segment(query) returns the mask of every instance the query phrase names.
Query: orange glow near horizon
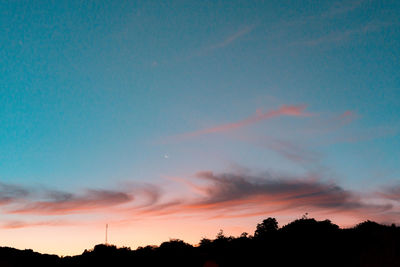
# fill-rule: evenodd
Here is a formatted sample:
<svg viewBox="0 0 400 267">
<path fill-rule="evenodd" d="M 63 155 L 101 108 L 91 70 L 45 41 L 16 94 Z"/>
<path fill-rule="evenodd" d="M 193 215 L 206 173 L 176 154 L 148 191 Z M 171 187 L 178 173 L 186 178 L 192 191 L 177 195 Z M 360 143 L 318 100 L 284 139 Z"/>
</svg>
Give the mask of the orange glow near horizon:
<svg viewBox="0 0 400 267">
<path fill-rule="evenodd" d="M 2 239 L 0 245 L 24 249 L 32 249 L 39 252 L 63 255 L 76 255 L 99 244 L 104 243 L 105 225 L 109 224 L 109 243 L 120 247 L 125 246 L 135 249 L 139 246 L 155 245 L 176 238 L 196 246 L 203 237 L 213 239 L 222 228 L 226 236 L 238 236 L 245 231 L 252 236 L 258 223 L 268 217 L 275 217 L 281 226 L 300 218 L 307 212 L 310 218 L 321 220 L 328 219 L 342 227 L 349 227 L 368 219 L 380 222 L 394 222 L 391 203 L 394 194 L 361 195 L 343 188 L 332 182 L 325 182 L 313 177 L 273 179 L 234 174 L 215 174 L 209 171 L 197 172 L 193 179 L 175 179 L 176 184 L 170 183 L 168 191 L 164 196 L 156 185 L 138 186 L 134 189 L 127 187 L 122 190 L 102 190 L 71 194 L 67 199 L 43 200 L 28 202 L 24 198 L 10 206 L 7 215 L 24 219 L 6 222 L 0 229 Z"/>
<path fill-rule="evenodd" d="M 274 214 L 269 214 L 238 218 L 218 218 L 218 215 L 213 219 L 197 219 L 194 216 L 184 217 L 175 216 L 146 218 L 130 221 L 109 222 L 108 240 L 110 244 L 113 244 L 119 247 L 125 246 L 135 250 L 138 246 L 159 245 L 163 242 L 172 239 L 180 239 L 195 246 L 203 238 L 215 238 L 216 234 L 222 229 L 226 236 L 238 236 L 245 231 L 251 235 L 254 233 L 257 223 L 268 217 L 277 217 L 280 227 L 296 219 L 300 218 L 302 214 L 299 209 L 296 216 L 289 215 L 289 213 L 282 212 L 278 212 Z M 105 226 L 106 222 L 103 221 L 95 223 L 88 223 L 80 226 L 76 225 L 64 226 L 41 226 L 12 229 L 1 229 L 0 232 L 2 239 L 0 245 L 22 249 L 32 249 L 41 253 L 56 254 L 60 256 L 75 255 L 81 254 L 86 249 L 91 249 L 97 244 L 104 243 Z M 349 214 L 342 214 L 330 215 L 316 212 L 318 213 L 308 215 L 320 220 L 328 219 L 344 228 L 349 227 L 361 222 L 366 218 L 349 216 Z"/>
</svg>

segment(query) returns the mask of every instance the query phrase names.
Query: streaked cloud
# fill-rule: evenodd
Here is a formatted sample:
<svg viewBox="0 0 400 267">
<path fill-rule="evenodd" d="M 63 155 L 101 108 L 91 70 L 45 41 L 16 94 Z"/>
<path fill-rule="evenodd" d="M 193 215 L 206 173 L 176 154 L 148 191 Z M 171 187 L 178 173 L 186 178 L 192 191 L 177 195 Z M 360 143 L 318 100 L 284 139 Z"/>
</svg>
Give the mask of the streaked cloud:
<svg viewBox="0 0 400 267">
<path fill-rule="evenodd" d="M 33 187 L 1 183 L 0 186 L 0 200 L 3 207 L 1 212 L 5 214 L 26 216 L 35 215 L 55 216 L 64 215 L 69 215 L 79 213 L 88 213 L 101 212 L 126 205 L 136 209 L 144 208 L 155 205 L 159 200 L 162 194 L 162 190 L 159 186 L 147 183 L 143 183 L 139 184 L 126 182 L 120 185 L 120 189 L 93 189 L 79 190 L 76 192 L 63 191 L 40 187 Z"/>
<path fill-rule="evenodd" d="M 229 36 L 222 41 L 213 45 L 209 46 L 206 50 L 212 50 L 225 47 L 229 45 L 241 37 L 251 32 L 254 28 L 254 26 L 247 26 L 245 27 L 244 27 L 233 34 Z"/>
<path fill-rule="evenodd" d="M 319 153 L 312 151 L 292 142 L 285 140 L 273 140 L 269 142 L 266 142 L 265 146 L 270 149 L 276 152 L 285 158 L 293 162 L 303 164 L 310 164 L 318 162 L 321 156 Z"/>
<path fill-rule="evenodd" d="M 389 209 L 389 205 L 374 205 L 368 204 L 362 201 L 361 197 L 354 192 L 344 189 L 335 183 L 331 182 L 324 182 L 314 177 L 297 178 L 283 177 L 255 177 L 246 175 L 226 174 L 217 175 L 212 172 L 199 172 L 196 177 L 210 183 L 201 187 L 205 194 L 204 198 L 196 203 L 187 206 L 191 208 L 224 209 L 231 206 L 236 208 L 241 205 L 251 208 L 265 209 L 265 213 L 272 208 L 277 208 L 281 210 L 303 207 L 307 209 L 321 209 L 333 211 L 364 210 L 377 211 Z"/>
<path fill-rule="evenodd" d="M 383 198 L 391 200 L 400 202 L 400 184 L 396 184 L 398 185 L 388 186 L 383 188 L 378 194 Z"/>
<path fill-rule="evenodd" d="M 399 208 L 386 198 L 373 194 L 362 194 L 345 188 L 332 181 L 326 181 L 316 175 L 297 176 L 273 175 L 266 173 L 254 176 L 243 173 L 230 173 L 216 174 L 210 171 L 201 171 L 187 181 L 180 179 L 175 180 L 188 186 L 191 192 L 190 197 L 182 198 L 177 197 L 175 201 L 162 202 L 146 208 L 131 211 L 145 217 L 159 216 L 168 218 L 186 216 L 210 219 L 217 218 L 243 218 L 271 214 L 278 214 L 285 215 L 304 212 L 324 214 L 328 216 L 336 216 L 340 214 L 345 217 L 386 221 L 391 220 L 396 222 L 395 210 Z"/>
<path fill-rule="evenodd" d="M 349 13 L 362 7 L 365 1 L 366 0 L 358 0 L 356 1 L 347 1 L 343 3 L 336 2 L 332 2 L 331 6 L 327 6 L 325 10 L 321 10 L 321 11 L 314 14 L 306 14 L 290 20 L 281 23 L 281 25 L 291 25 L 289 26 L 307 24 L 321 23 L 324 21 L 335 18 L 336 19 L 340 19 L 339 17 L 343 15 L 347 15 Z"/>
<path fill-rule="evenodd" d="M 12 202 L 17 201 L 22 198 L 24 198 L 30 195 L 30 190 L 22 186 L 15 185 L 3 183 L 0 183 L 0 205 L 3 205 L 8 204 Z"/>
<path fill-rule="evenodd" d="M 60 226 L 71 225 L 71 223 L 66 221 L 51 221 L 53 220 L 47 221 L 37 221 L 31 222 L 33 221 L 12 220 L 14 221 L 8 221 L 2 224 L 1 227 L 5 229 L 14 229 L 30 227 L 41 226 Z"/>
<path fill-rule="evenodd" d="M 109 207 L 129 202 L 133 200 L 133 196 L 129 195 L 128 193 L 109 190 L 91 190 L 86 191 L 85 193 L 81 195 L 55 191 L 48 194 L 50 199 L 45 201 L 37 201 L 30 203 L 28 203 L 9 212 L 11 213 L 18 214 L 24 213 L 37 214 L 60 214 L 94 210 L 96 209 Z"/>
<path fill-rule="evenodd" d="M 189 55 L 181 59 L 183 61 L 206 55 L 211 52 L 220 49 L 227 47 L 232 44 L 239 39 L 248 34 L 255 28 L 255 24 L 250 26 L 244 26 L 240 28 L 240 29 L 224 38 L 220 38 L 220 41 L 218 41 L 214 43 L 204 47 L 197 49 L 192 53 Z"/>
<path fill-rule="evenodd" d="M 263 113 L 261 110 L 257 110 L 256 114 L 245 119 L 230 123 L 223 124 L 208 128 L 199 130 L 181 135 L 181 137 L 193 137 L 201 135 L 216 133 L 226 132 L 230 131 L 247 126 L 266 120 L 281 116 L 298 117 L 308 117 L 314 114 L 306 112 L 305 113 L 306 105 L 292 106 L 284 105 L 279 108 L 280 109 L 272 110 Z"/>
<path fill-rule="evenodd" d="M 347 1 L 344 3 L 334 3 L 333 1 L 333 5 L 325 12 L 324 12 L 318 16 L 321 18 L 330 18 L 343 14 L 345 14 L 354 10 L 362 6 L 362 4 L 366 1 L 364 0 L 359 0 L 357 1 Z"/>
<path fill-rule="evenodd" d="M 335 43 L 339 43 L 347 40 L 355 36 L 364 34 L 377 31 L 384 27 L 392 25 L 391 23 L 377 22 L 370 22 L 370 23 L 349 29 L 344 29 L 346 30 L 332 32 L 325 35 L 320 36 L 313 38 L 298 41 L 291 44 L 290 45 L 294 46 L 298 45 L 303 46 L 308 46 L 312 47 L 324 44 Z"/>
<path fill-rule="evenodd" d="M 265 173 L 257 175 L 251 175 L 248 171 L 232 172 L 217 174 L 211 171 L 200 171 L 190 178 L 175 179 L 177 187 L 182 184 L 189 190 L 173 192 L 162 192 L 160 185 L 154 184 L 137 185 L 133 189 L 128 183 L 125 190 L 111 190 L 89 189 L 80 193 L 46 190 L 29 194 L 29 189 L 18 186 L 3 184 L 3 188 L 12 188 L 11 192 L 18 192 L 14 198 L 4 205 L 1 213 L 6 217 L 1 227 L 9 229 L 38 226 L 56 226 L 69 224 L 67 215 L 96 213 L 101 214 L 113 214 L 112 218 L 116 221 L 123 221 L 149 219 L 154 217 L 171 218 L 189 217 L 203 219 L 226 218 L 243 218 L 271 214 L 280 214 L 285 216 L 296 213 L 307 212 L 313 214 L 320 213 L 331 216 L 339 214 L 346 216 L 396 222 L 396 215 L 399 209 L 400 187 L 388 187 L 376 193 L 360 193 L 347 189 L 332 181 L 324 180 L 319 174 L 309 175 L 284 175 Z M 44 220 L 26 220 L 33 215 L 42 215 Z"/>
</svg>

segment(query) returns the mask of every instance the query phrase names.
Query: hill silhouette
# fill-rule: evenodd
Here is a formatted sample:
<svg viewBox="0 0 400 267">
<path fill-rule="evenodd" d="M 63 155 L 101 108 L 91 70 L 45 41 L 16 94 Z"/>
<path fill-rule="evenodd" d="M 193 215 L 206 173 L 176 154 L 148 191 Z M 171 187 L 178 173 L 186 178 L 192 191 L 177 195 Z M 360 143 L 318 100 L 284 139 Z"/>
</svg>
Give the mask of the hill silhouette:
<svg viewBox="0 0 400 267">
<path fill-rule="evenodd" d="M 216 267 L 241 266 L 328 266 L 393 267 L 400 266 L 400 227 L 383 225 L 370 221 L 366 221 L 348 229 L 342 229 L 328 220 L 320 221 L 304 217 L 279 228 L 278 223 L 274 218 L 267 218 L 257 225 L 254 235 L 243 233 L 239 237 L 225 236 L 221 230 L 214 239 L 203 238 L 197 246 L 193 246 L 178 239 L 172 239 L 163 243 L 159 246 L 138 247 L 135 251 L 127 247 L 118 248 L 113 245 L 100 244 L 89 250 L 85 250 L 81 255 L 64 257 L 37 253 L 30 250 L 21 250 L 5 247 L 0 248 L 0 266 L 5 267 L 30 266 L 170 266 Z"/>
</svg>

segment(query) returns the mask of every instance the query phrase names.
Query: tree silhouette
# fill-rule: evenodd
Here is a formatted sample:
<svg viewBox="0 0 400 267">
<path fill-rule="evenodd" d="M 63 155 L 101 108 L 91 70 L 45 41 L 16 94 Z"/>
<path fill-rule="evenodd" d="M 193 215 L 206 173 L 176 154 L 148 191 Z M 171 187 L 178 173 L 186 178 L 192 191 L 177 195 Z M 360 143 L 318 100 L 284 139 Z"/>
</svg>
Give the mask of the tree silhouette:
<svg viewBox="0 0 400 267">
<path fill-rule="evenodd" d="M 400 267 L 400 228 L 395 225 L 384 225 L 370 221 L 366 221 L 357 225 L 352 228 L 342 229 L 328 220 L 319 221 L 312 218 L 302 217 L 278 229 L 278 222 L 273 218 L 267 218 L 257 225 L 254 238 L 243 232 L 239 237 L 225 236 L 222 230 L 212 239 L 203 238 L 197 246 L 190 245 L 182 240 L 174 239 L 164 242 L 159 246 L 152 246 L 140 247 L 135 250 L 125 247 L 119 248 L 114 245 L 97 244 L 93 249 L 86 250 L 80 255 L 75 256 L 59 257 L 55 255 L 45 255 L 28 250 L 19 250 L 0 246 L 0 267 L 38 266 L 51 267 L 63 267 L 142 266 L 151 267 L 155 266 L 194 267 L 279 266 L 335 267 L 339 266 L 350 267 Z"/>
<path fill-rule="evenodd" d="M 276 219 L 270 217 L 266 219 L 261 223 L 257 224 L 257 226 L 254 235 L 255 238 L 260 238 L 264 237 L 270 233 L 274 232 L 278 230 L 278 223 Z"/>
</svg>

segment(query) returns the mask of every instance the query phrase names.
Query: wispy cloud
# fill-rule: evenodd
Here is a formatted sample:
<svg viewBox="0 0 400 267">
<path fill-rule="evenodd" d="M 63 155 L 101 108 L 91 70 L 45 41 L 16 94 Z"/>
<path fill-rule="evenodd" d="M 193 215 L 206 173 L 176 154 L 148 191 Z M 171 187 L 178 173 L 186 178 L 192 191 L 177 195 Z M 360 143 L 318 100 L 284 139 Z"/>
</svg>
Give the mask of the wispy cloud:
<svg viewBox="0 0 400 267">
<path fill-rule="evenodd" d="M 79 214 L 102 213 L 106 209 L 109 213 L 113 208 L 115 212 L 123 206 L 133 209 L 141 209 L 156 205 L 160 200 L 162 193 L 161 186 L 145 183 L 139 184 L 126 182 L 122 184 L 121 189 L 92 189 L 80 190 L 76 192 L 69 192 L 40 187 L 33 187 L 1 183 L 0 186 L 0 203 L 2 206 L 2 213 L 17 216 L 32 215 L 57 216 L 64 215 Z"/>
<path fill-rule="evenodd" d="M 378 194 L 382 197 L 386 199 L 387 199 L 399 202 L 400 204 L 400 184 L 396 184 L 398 185 L 387 186 L 380 190 Z"/>
<path fill-rule="evenodd" d="M 17 201 L 30 195 L 30 190 L 22 186 L 9 184 L 4 183 L 0 183 L 0 205 L 4 205 Z"/>
<path fill-rule="evenodd" d="M 247 126 L 266 120 L 281 116 L 300 117 L 308 117 L 314 115 L 305 111 L 306 107 L 305 105 L 295 106 L 289 106 L 283 105 L 278 109 L 269 111 L 264 113 L 260 110 L 257 110 L 256 114 L 245 119 L 238 121 L 230 123 L 218 125 L 213 127 L 199 130 L 181 135 L 181 137 L 193 137 L 208 134 L 225 132 L 233 130 Z"/>
<path fill-rule="evenodd" d="M 325 181 L 319 174 L 302 176 L 265 173 L 258 175 L 252 175 L 245 171 L 217 174 L 210 171 L 200 171 L 191 178 L 174 180 L 183 184 L 190 190 L 179 193 L 164 192 L 163 198 L 159 185 L 146 185 L 132 190 L 128 187 L 126 191 L 110 190 L 88 190 L 81 193 L 72 193 L 48 190 L 39 194 L 25 194 L 30 191 L 24 187 L 3 185 L 8 188 L 13 188 L 12 192 L 25 192 L 21 194 L 17 193 L 15 199 L 3 205 L 2 214 L 6 216 L 1 227 L 10 229 L 37 226 L 55 226 L 72 224 L 65 215 L 101 213 L 113 214 L 113 220 L 120 221 L 147 219 L 158 217 L 167 218 L 196 217 L 200 219 L 251 217 L 274 213 L 289 216 L 294 213 L 305 212 L 325 214 L 329 216 L 340 214 L 347 217 L 391 221 L 396 222 L 396 215 L 400 207 L 400 186 L 389 187 L 376 193 L 360 193 L 347 189 L 332 181 Z M 43 220 L 26 220 L 32 215 L 45 215 Z M 138 204 L 135 198 L 141 198 Z"/>
<path fill-rule="evenodd" d="M 341 3 L 342 4 L 333 3 L 333 5 L 325 12 L 324 12 L 318 16 L 320 17 L 323 18 L 330 18 L 343 14 L 345 14 L 354 10 L 362 6 L 362 4 L 366 1 L 364 0 L 359 0 L 357 1 L 346 1 L 345 4 Z"/>
<path fill-rule="evenodd" d="M 189 60 L 198 57 L 206 55 L 211 52 L 226 47 L 233 44 L 236 41 L 242 37 L 250 33 L 255 28 L 254 24 L 253 26 L 247 26 L 243 27 L 237 31 L 230 35 L 224 38 L 225 39 L 221 38 L 221 41 L 215 43 L 195 50 L 190 54 L 185 57 L 184 57 L 180 59 L 184 61 Z"/>
<path fill-rule="evenodd" d="M 354 111 L 348 110 L 346 111 L 341 114 L 340 115 L 338 119 L 341 119 L 343 122 L 348 123 L 354 120 L 357 116 L 357 115 Z"/>
<path fill-rule="evenodd" d="M 298 41 L 289 45 L 294 46 L 298 45 L 303 46 L 316 46 L 329 43 L 337 43 L 345 41 L 351 38 L 351 37 L 371 32 L 375 32 L 384 27 L 391 24 L 379 22 L 371 22 L 367 24 L 356 28 L 333 32 L 328 34 L 313 38 L 305 40 Z"/>
<path fill-rule="evenodd" d="M 339 114 L 309 113 L 303 114 L 306 116 L 317 115 L 306 121 L 304 121 L 300 124 L 292 124 L 280 127 L 275 124 L 274 127 L 275 132 L 271 131 L 266 135 L 264 131 L 259 133 L 252 131 L 241 132 L 232 136 L 235 140 L 253 145 L 259 148 L 263 148 L 271 150 L 275 152 L 284 158 L 294 163 L 299 164 L 308 169 L 321 168 L 320 161 L 323 155 L 314 149 L 322 142 L 324 146 L 332 133 L 334 133 L 352 122 L 360 116 L 353 111 L 348 110 Z M 295 131 L 295 135 L 290 134 Z M 259 110 L 256 114 L 260 114 Z M 341 135 L 342 138 L 346 135 Z"/>
<path fill-rule="evenodd" d="M 334 142 L 351 143 L 359 142 L 381 138 L 385 137 L 398 135 L 400 131 L 400 126 L 396 125 L 381 125 L 379 126 L 369 127 L 365 129 L 357 131 L 353 131 L 353 132 L 346 135 L 339 136 L 337 137 L 333 140 Z"/>
<path fill-rule="evenodd" d="M 315 23 L 318 21 L 335 18 L 348 13 L 361 7 L 365 0 L 358 0 L 356 1 L 345 1 L 344 3 L 332 2 L 332 5 L 327 7 L 327 9 L 323 11 L 316 14 L 310 15 L 305 15 L 293 20 L 286 21 L 282 24 L 287 25 L 298 25 L 302 24 Z"/>
<path fill-rule="evenodd" d="M 58 221 L 60 220 L 54 221 L 51 220 L 47 221 L 34 221 L 36 222 L 29 221 L 15 220 L 11 220 L 13 221 L 8 221 L 2 224 L 1 227 L 5 229 L 14 229 L 30 227 L 41 226 L 60 226 L 71 225 L 71 223 L 66 221 Z"/>
<path fill-rule="evenodd" d="M 396 210 L 400 207 L 374 193 L 372 198 L 367 194 L 362 194 L 346 189 L 332 181 L 324 181 L 317 176 L 279 176 L 268 174 L 254 176 L 242 173 L 230 173 L 216 174 L 210 171 L 197 172 L 194 179 L 183 183 L 191 188 L 191 197 L 177 199 L 173 201 L 163 202 L 143 209 L 130 211 L 141 217 L 153 217 L 180 218 L 185 216 L 209 219 L 240 218 L 270 214 L 278 214 L 286 216 L 301 213 L 308 212 L 325 216 L 341 216 L 358 220 L 367 219 L 396 222 Z"/>
<path fill-rule="evenodd" d="M 238 39 L 247 34 L 251 32 L 254 28 L 254 26 L 246 26 L 233 34 L 227 37 L 222 41 L 218 43 L 212 45 L 206 48 L 206 50 L 212 50 L 221 48 L 225 47 L 229 45 Z"/>
<path fill-rule="evenodd" d="M 344 189 L 338 185 L 332 182 L 323 182 L 314 177 L 294 178 L 265 176 L 267 177 L 256 177 L 247 175 L 225 174 L 216 175 L 211 171 L 197 173 L 196 177 L 209 183 L 203 186 L 205 196 L 203 199 L 187 207 L 193 208 L 224 209 L 231 206 L 236 208 L 239 206 L 244 206 L 251 210 L 253 208 L 262 209 L 266 212 L 272 208 L 282 210 L 303 207 L 307 209 L 321 209 L 339 212 L 340 211 L 373 210 L 382 211 L 390 208 L 392 206 L 384 205 L 373 205 L 364 203 L 357 194 L 349 190 Z"/>
<path fill-rule="evenodd" d="M 61 214 L 94 210 L 117 205 L 129 202 L 133 200 L 132 196 L 124 192 L 105 190 L 87 190 L 83 195 L 76 195 L 71 193 L 59 192 L 55 191 L 48 194 L 50 199 L 45 201 L 37 201 L 26 204 L 10 211 L 10 213 L 19 214 L 23 213 L 38 214 Z"/>
<path fill-rule="evenodd" d="M 11 214 L 61 215 L 82 212 L 90 212 L 120 205 L 134 203 L 136 195 L 141 198 L 136 203 L 143 206 L 150 205 L 158 201 L 159 195 L 158 187 L 146 184 L 133 186 L 127 184 L 123 190 L 86 189 L 88 190 L 77 192 L 70 192 L 57 190 L 41 187 L 34 187 L 4 183 L 0 183 L 0 204 L 4 213 Z"/>
<path fill-rule="evenodd" d="M 276 152 L 281 155 L 287 159 L 297 163 L 306 164 L 314 163 L 318 162 L 321 155 L 308 149 L 306 149 L 301 146 L 289 141 L 285 140 L 273 140 L 265 144 L 268 148 Z"/>
<path fill-rule="evenodd" d="M 308 212 L 324 214 L 330 216 L 341 214 L 348 217 L 363 219 L 388 220 L 396 221 L 395 212 L 399 205 L 395 205 L 386 198 L 375 194 L 362 194 L 344 188 L 333 181 L 325 181 L 318 176 L 300 176 L 274 175 L 267 173 L 255 176 L 244 173 L 230 173 L 216 174 L 210 171 L 201 171 L 196 174 L 194 178 L 182 182 L 191 189 L 191 197 L 179 198 L 172 201 L 162 202 L 146 208 L 137 210 L 130 210 L 135 214 L 146 217 L 150 216 L 177 217 L 187 215 L 202 218 L 232 218 L 258 216 L 272 213 L 277 214 L 289 215 L 295 212 Z"/>
</svg>

